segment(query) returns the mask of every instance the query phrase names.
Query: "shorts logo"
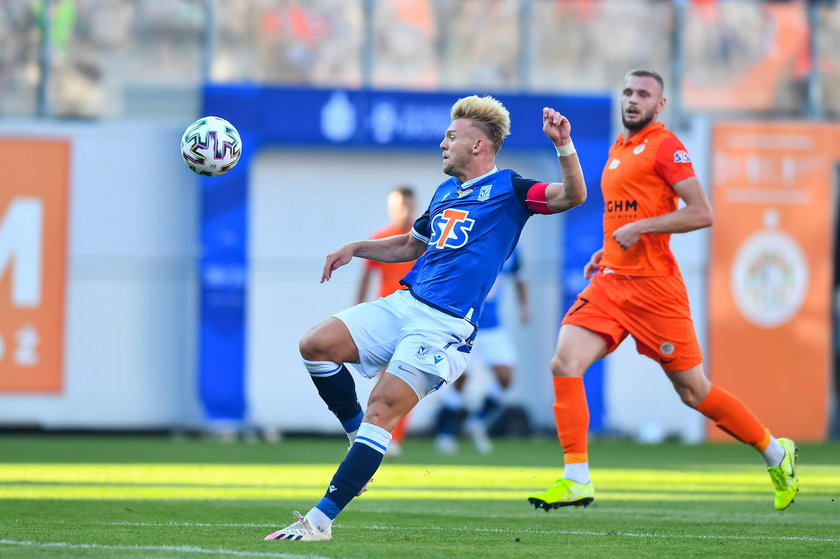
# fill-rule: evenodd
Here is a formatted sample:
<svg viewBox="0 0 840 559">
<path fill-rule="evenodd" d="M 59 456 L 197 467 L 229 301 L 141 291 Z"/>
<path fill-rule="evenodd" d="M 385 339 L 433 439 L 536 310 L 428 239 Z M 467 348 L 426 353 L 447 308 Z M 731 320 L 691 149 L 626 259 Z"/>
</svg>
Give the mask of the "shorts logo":
<svg viewBox="0 0 840 559">
<path fill-rule="evenodd" d="M 448 248 L 454 249 L 463 247 L 469 241 L 469 232 L 473 227 L 475 220 L 468 217 L 469 212 L 467 211 L 450 208 L 434 216 L 431 223 L 432 236 L 429 244 L 439 249 Z"/>
<path fill-rule="evenodd" d="M 677 150 L 674 154 L 674 163 L 690 163 L 691 161 L 689 154 L 683 150 Z"/>
<path fill-rule="evenodd" d="M 663 342 L 660 346 L 660 352 L 664 355 L 670 355 L 674 352 L 675 348 L 673 344 L 669 342 Z"/>
<path fill-rule="evenodd" d="M 618 167 L 620 163 L 620 160 L 618 159 L 613 159 L 610 163 L 608 167 L 608 169 L 612 170 Z"/>
<path fill-rule="evenodd" d="M 426 357 L 428 353 L 430 348 L 429 347 L 424 345 L 420 345 L 417 351 L 416 355 L 421 359 Z"/>
<path fill-rule="evenodd" d="M 443 356 L 439 355 L 435 355 L 433 358 L 435 365 L 439 364 L 443 359 Z"/>
</svg>

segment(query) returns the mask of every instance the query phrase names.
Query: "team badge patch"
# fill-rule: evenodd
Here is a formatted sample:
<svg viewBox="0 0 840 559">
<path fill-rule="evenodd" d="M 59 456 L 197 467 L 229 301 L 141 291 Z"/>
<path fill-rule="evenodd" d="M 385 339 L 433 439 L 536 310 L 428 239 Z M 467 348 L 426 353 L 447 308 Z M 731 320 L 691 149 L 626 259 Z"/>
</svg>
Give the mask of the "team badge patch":
<svg viewBox="0 0 840 559">
<path fill-rule="evenodd" d="M 689 155 L 686 151 L 682 150 L 677 150 L 674 154 L 674 163 L 690 163 L 691 159 Z"/>
<path fill-rule="evenodd" d="M 618 167 L 620 163 L 620 160 L 618 159 L 613 159 L 610 163 L 608 167 L 608 169 L 614 169 Z"/>
<path fill-rule="evenodd" d="M 637 155 L 642 153 L 645 149 L 645 144 L 639 144 L 633 149 L 633 153 Z"/>
<path fill-rule="evenodd" d="M 429 347 L 424 345 L 420 345 L 418 348 L 416 355 L 420 358 L 422 359 L 426 357 L 428 353 L 430 348 Z"/>
<path fill-rule="evenodd" d="M 481 187 L 477 200 L 480 201 L 484 201 L 488 199 L 489 199 L 490 194 L 492 187 L 492 185 L 486 185 Z"/>
<path fill-rule="evenodd" d="M 669 342 L 663 342 L 660 346 L 660 352 L 664 355 L 670 355 L 674 352 L 675 348 L 673 344 Z"/>
</svg>

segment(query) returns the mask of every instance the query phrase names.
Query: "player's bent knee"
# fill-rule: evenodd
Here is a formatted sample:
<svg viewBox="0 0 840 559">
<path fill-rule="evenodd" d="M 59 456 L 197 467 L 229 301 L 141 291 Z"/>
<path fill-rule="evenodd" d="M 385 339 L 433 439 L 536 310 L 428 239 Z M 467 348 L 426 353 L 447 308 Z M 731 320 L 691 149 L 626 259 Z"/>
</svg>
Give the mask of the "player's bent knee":
<svg viewBox="0 0 840 559">
<path fill-rule="evenodd" d="M 387 430 L 392 431 L 402 418 L 403 414 L 398 411 L 400 407 L 395 402 L 391 402 L 384 400 L 370 401 L 363 420 L 363 421 L 377 426 Z"/>
<path fill-rule="evenodd" d="M 683 403 L 692 408 L 696 409 L 702 402 L 706 395 L 702 395 L 696 390 L 691 387 L 687 387 L 685 388 L 677 388 L 678 395 Z"/>
<path fill-rule="evenodd" d="M 586 367 L 580 360 L 564 356 L 555 355 L 550 362 L 550 369 L 553 376 L 564 377 L 581 377 L 585 371 Z"/>
</svg>

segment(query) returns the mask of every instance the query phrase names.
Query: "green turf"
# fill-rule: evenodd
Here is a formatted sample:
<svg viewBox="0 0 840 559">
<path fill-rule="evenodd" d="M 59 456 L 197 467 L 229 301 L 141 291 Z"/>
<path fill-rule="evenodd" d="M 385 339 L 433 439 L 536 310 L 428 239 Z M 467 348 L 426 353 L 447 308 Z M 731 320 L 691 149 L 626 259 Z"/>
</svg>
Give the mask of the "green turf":
<svg viewBox="0 0 840 559">
<path fill-rule="evenodd" d="M 675 444 L 641 446 L 624 442 L 593 442 L 590 453 L 597 491 L 595 504 L 586 509 L 536 511 L 525 501 L 526 494 L 546 488 L 561 471 L 562 456 L 556 440 L 498 441 L 493 455 L 481 457 L 465 446 L 461 454 L 449 458 L 437 455 L 428 439 L 408 440 L 403 458 L 388 458 L 365 495 L 355 500 L 336 522 L 332 543 L 262 542 L 263 535 L 289 523 L 293 509 L 305 512 L 320 497 L 347 445 L 339 438 L 287 439 L 279 443 L 224 443 L 204 440 L 141 436 L 4 436 L 0 436 L 0 558 L 58 557 L 288 557 L 384 558 L 597 557 L 840 557 L 840 444 L 800 445 L 801 492 L 788 512 L 773 511 L 770 481 L 759 458 L 749 448 L 734 444 L 686 446 Z"/>
</svg>

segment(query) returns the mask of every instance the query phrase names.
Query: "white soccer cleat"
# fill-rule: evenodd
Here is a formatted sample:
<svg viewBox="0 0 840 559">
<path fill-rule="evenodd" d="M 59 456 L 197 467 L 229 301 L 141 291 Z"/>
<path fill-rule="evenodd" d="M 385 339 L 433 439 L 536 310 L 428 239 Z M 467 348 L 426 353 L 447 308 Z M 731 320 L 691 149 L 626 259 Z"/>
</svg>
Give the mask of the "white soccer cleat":
<svg viewBox="0 0 840 559">
<path fill-rule="evenodd" d="M 294 511 L 293 516 L 297 521 L 285 528 L 272 533 L 266 536 L 264 540 L 310 541 L 330 541 L 332 537 L 331 534 L 331 526 L 324 531 L 319 530 L 314 526 L 303 516 L 298 511 Z"/>
<path fill-rule="evenodd" d="M 469 419 L 465 425 L 466 429 L 469 434 L 476 449 L 481 454 L 490 454 L 493 450 L 493 445 L 489 437 L 486 426 L 483 422 L 477 419 Z"/>
<path fill-rule="evenodd" d="M 436 436 L 435 443 L 438 452 L 445 455 L 455 455 L 458 451 L 458 444 L 456 438 L 451 435 L 440 434 Z"/>
</svg>

